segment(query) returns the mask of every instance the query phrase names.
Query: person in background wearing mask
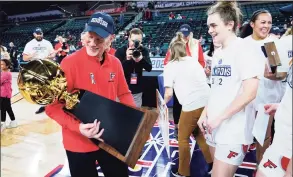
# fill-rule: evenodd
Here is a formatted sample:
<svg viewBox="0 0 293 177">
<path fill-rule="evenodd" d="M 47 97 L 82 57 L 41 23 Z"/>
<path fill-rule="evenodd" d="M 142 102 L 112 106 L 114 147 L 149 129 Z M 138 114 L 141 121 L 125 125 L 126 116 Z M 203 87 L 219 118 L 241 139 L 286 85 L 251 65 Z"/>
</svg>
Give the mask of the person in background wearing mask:
<svg viewBox="0 0 293 177">
<path fill-rule="evenodd" d="M 84 31 L 84 47 L 72 54 L 64 58 L 61 64 L 61 69 L 64 71 L 67 82 L 67 91 L 71 93 L 77 88 L 83 90 L 87 90 L 94 93 L 115 101 L 117 96 L 121 103 L 132 106 L 136 106 L 125 79 L 121 62 L 115 56 L 108 54 L 107 50 L 114 38 L 114 22 L 111 16 L 105 13 L 97 12 L 90 17 L 89 22 Z M 100 138 L 104 130 L 100 130 L 100 122 L 95 121 L 91 123 L 84 124 L 74 117 L 63 111 L 64 104 L 57 101 L 46 107 L 46 114 L 62 126 L 63 142 L 67 155 L 70 171 L 72 177 L 98 177 L 96 165 L 97 160 L 103 172 L 104 176 L 109 177 L 128 177 L 128 169 L 127 165 L 115 157 L 100 148 L 89 139 L 94 138 L 100 141 L 104 141 Z"/>
<path fill-rule="evenodd" d="M 34 37 L 34 39 L 27 43 L 25 46 L 23 53 L 23 60 L 26 61 L 30 61 L 38 59 L 52 59 L 54 58 L 56 54 L 51 43 L 48 40 L 44 39 L 43 38 L 43 32 L 41 28 L 37 27 L 34 31 L 33 35 Z M 45 111 L 45 107 L 41 106 L 36 112 L 36 115 Z"/>
<path fill-rule="evenodd" d="M 115 55 L 121 62 L 122 63 L 126 80 L 134 98 L 137 107 L 142 107 L 143 82 L 142 74 L 144 69 L 149 72 L 152 70 L 152 66 L 149 54 L 148 48 L 144 46 L 142 46 L 143 34 L 141 30 L 137 28 L 133 28 L 130 32 L 130 34 L 128 40 L 128 44 L 121 47 L 117 49 Z M 139 51 L 135 53 L 139 56 L 133 56 L 135 50 Z"/>
</svg>

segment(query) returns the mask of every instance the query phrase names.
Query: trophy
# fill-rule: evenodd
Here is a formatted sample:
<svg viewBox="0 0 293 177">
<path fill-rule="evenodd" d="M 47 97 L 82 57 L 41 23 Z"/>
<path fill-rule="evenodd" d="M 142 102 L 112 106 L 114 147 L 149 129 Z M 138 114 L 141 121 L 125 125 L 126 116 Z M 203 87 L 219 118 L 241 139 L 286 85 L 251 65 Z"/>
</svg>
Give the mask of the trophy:
<svg viewBox="0 0 293 177">
<path fill-rule="evenodd" d="M 154 111 L 139 109 L 125 105 L 88 91 L 78 90 L 71 93 L 67 92 L 67 83 L 64 73 L 58 64 L 51 60 L 43 59 L 45 60 L 34 60 L 22 66 L 19 74 L 17 83 L 21 94 L 30 103 L 42 105 L 47 105 L 52 103 L 57 100 L 65 103 L 64 110 L 73 115 L 83 123 L 92 123 L 96 119 L 101 122 L 100 127 L 105 129 L 101 138 L 105 141 L 101 142 L 95 139 L 91 139 L 95 144 L 131 167 L 134 168 L 144 146 L 149 137 L 150 132 L 158 117 L 158 113 Z"/>
<path fill-rule="evenodd" d="M 268 42 L 263 45 L 265 46 L 262 46 L 262 50 L 266 58 L 268 58 L 268 62 L 269 66 L 268 68 L 270 73 L 275 73 L 278 66 L 281 66 L 281 62 L 280 59 L 276 46 L 274 42 Z"/>
</svg>

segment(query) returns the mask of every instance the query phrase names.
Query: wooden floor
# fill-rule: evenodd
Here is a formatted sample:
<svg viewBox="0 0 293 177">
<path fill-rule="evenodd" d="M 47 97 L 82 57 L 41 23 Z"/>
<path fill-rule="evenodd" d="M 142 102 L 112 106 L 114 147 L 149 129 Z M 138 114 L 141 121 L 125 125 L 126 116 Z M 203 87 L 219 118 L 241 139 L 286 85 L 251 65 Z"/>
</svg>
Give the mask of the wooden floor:
<svg viewBox="0 0 293 177">
<path fill-rule="evenodd" d="M 15 103 L 12 106 L 16 119 L 19 125 L 17 128 L 4 130 L 1 135 L 1 177 L 43 177 L 51 170 L 56 167 L 56 165 L 64 163 L 65 153 L 62 143 L 61 127 L 50 119 L 43 113 L 36 116 L 35 112 L 40 106 L 26 102 L 18 93 L 17 84 L 16 86 L 17 73 L 13 73 L 13 95 L 15 95 L 11 101 Z M 7 117 L 6 124 L 8 125 L 10 121 L 8 114 Z"/>
</svg>

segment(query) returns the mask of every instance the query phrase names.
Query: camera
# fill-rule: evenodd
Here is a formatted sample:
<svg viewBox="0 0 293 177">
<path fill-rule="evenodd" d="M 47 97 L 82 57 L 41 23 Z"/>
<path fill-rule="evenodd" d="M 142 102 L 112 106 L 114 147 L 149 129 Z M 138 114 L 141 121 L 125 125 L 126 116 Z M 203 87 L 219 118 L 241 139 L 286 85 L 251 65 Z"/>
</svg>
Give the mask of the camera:
<svg viewBox="0 0 293 177">
<path fill-rule="evenodd" d="M 62 47 L 63 50 L 66 50 L 67 49 L 66 44 L 66 42 L 63 42 Z"/>
<path fill-rule="evenodd" d="M 132 54 L 134 58 L 139 58 L 141 55 L 141 49 L 140 42 L 141 41 L 137 40 L 132 41 L 134 42 L 134 46 L 133 53 Z"/>
</svg>

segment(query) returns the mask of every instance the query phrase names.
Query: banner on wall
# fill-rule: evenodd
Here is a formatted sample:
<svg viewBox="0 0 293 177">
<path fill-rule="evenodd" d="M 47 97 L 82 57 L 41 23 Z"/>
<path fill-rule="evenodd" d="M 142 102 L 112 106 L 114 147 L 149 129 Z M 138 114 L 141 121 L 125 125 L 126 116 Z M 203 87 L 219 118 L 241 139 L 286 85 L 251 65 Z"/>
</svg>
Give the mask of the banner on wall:
<svg viewBox="0 0 293 177">
<path fill-rule="evenodd" d="M 8 19 L 20 18 L 33 17 L 45 16 L 56 15 L 61 15 L 65 14 L 63 13 L 58 10 L 52 10 L 50 11 L 38 12 L 25 14 L 15 15 L 8 16 Z"/>
<path fill-rule="evenodd" d="M 115 13 L 126 12 L 126 7 L 118 7 L 120 8 L 115 8 L 105 9 L 95 10 L 87 11 L 86 14 L 88 16 L 92 15 L 94 13 L 99 12 L 110 13 L 108 14 Z"/>
<path fill-rule="evenodd" d="M 215 1 L 193 1 L 177 2 L 171 2 L 161 1 L 156 3 L 155 8 L 169 8 L 184 7 L 193 6 L 200 5 L 204 5 L 211 4 Z"/>
<path fill-rule="evenodd" d="M 152 71 L 163 71 L 164 67 L 164 58 L 151 58 L 152 66 Z"/>
</svg>

